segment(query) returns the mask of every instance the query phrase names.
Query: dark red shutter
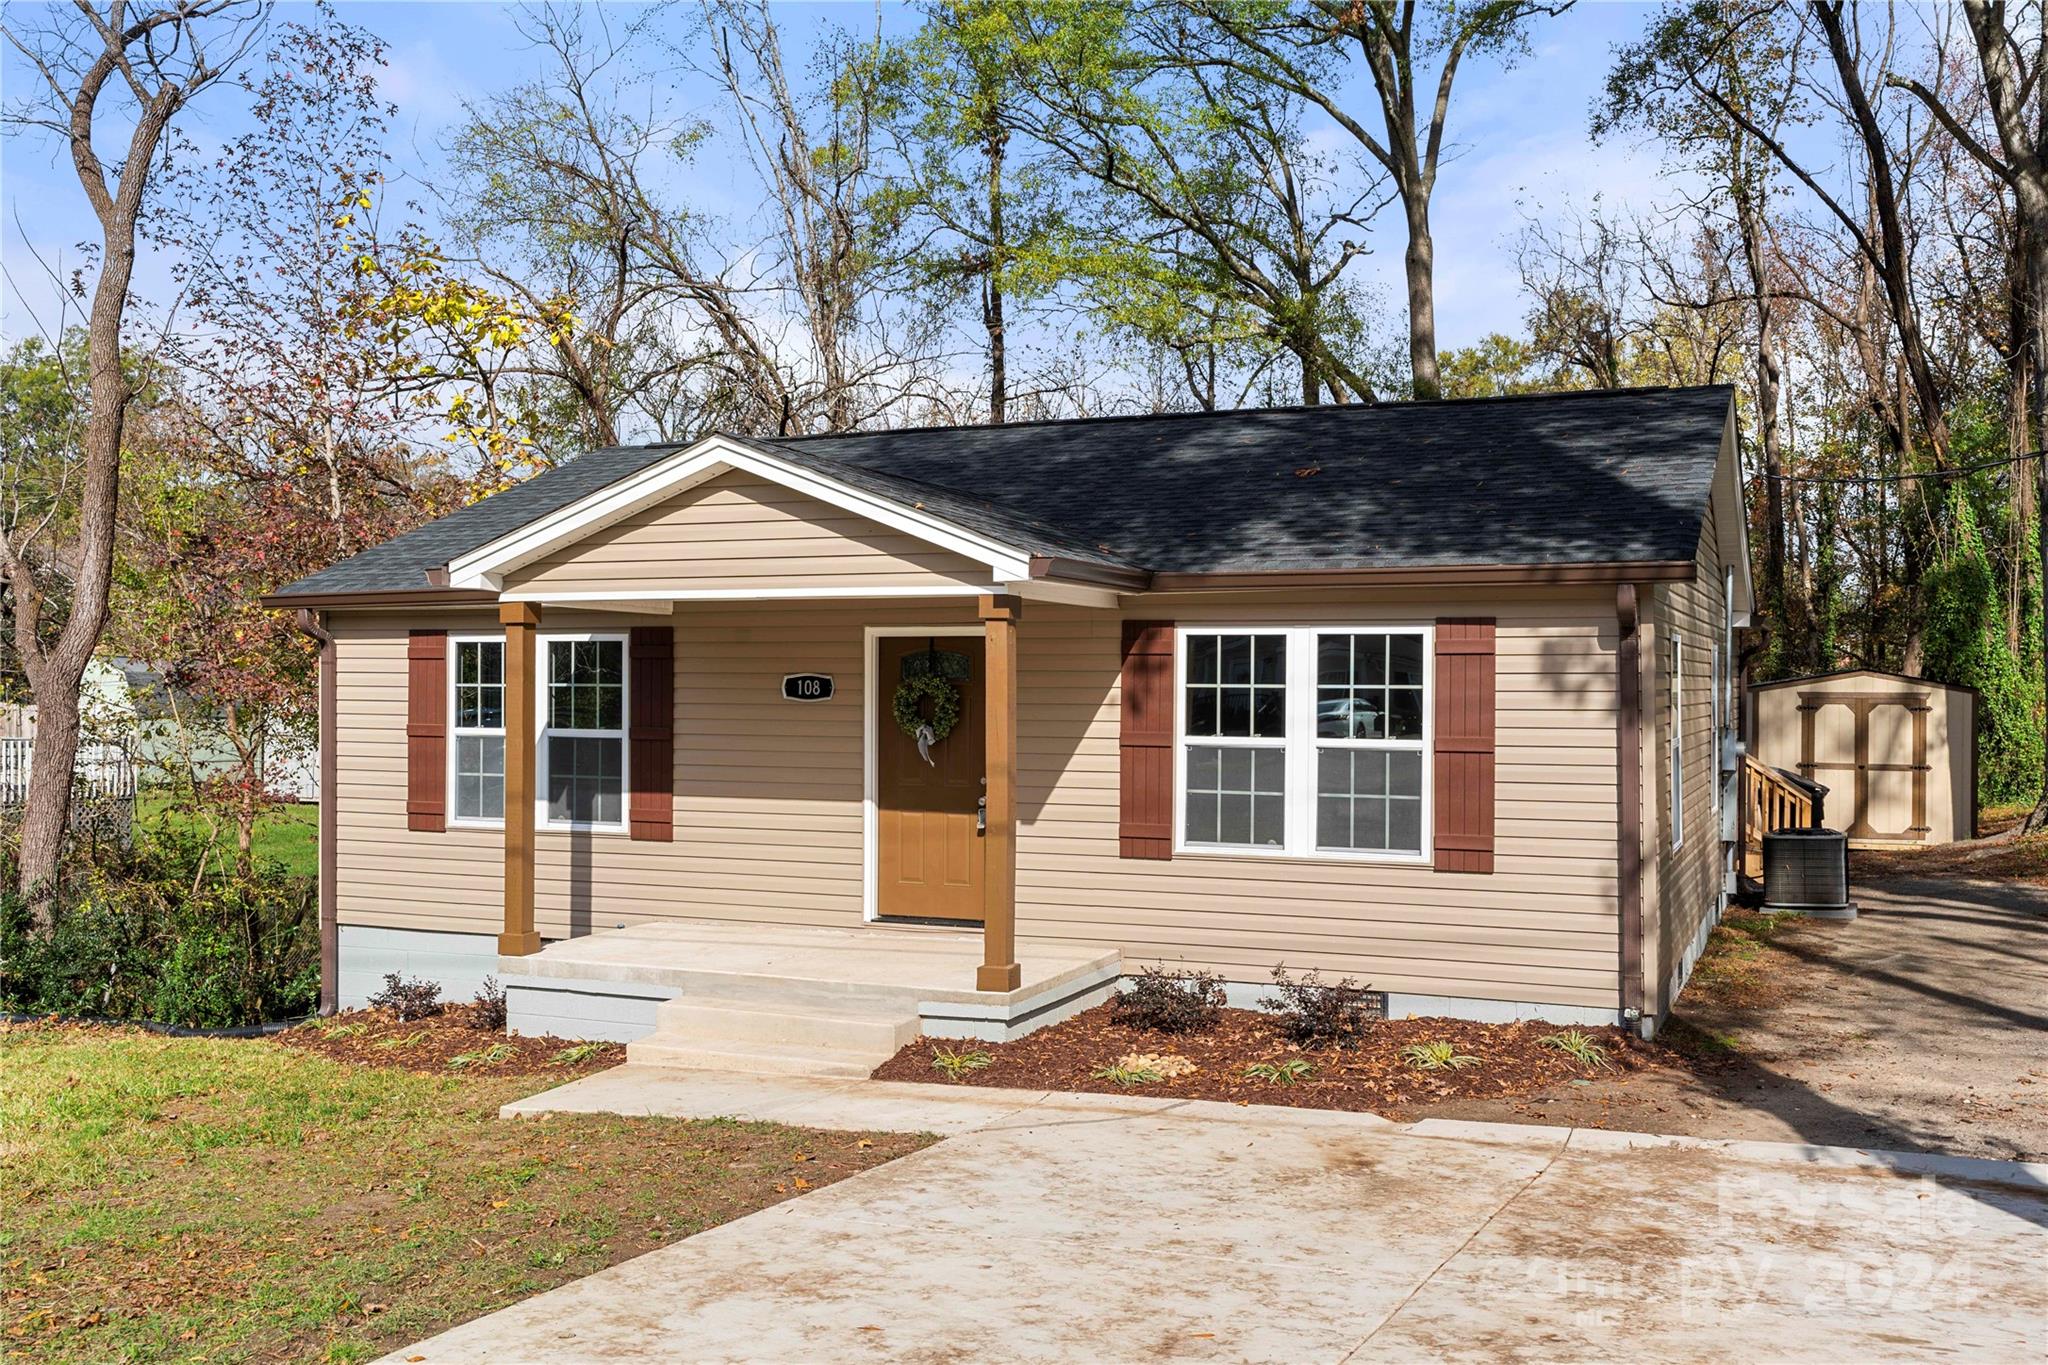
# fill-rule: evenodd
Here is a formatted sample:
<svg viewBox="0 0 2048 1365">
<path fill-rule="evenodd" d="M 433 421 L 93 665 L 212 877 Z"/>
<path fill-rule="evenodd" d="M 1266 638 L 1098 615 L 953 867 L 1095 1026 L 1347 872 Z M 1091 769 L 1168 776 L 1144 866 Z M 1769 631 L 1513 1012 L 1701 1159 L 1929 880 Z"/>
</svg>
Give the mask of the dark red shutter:
<svg viewBox="0 0 2048 1365">
<path fill-rule="evenodd" d="M 669 841 L 673 839 L 673 740 L 674 692 L 673 627 L 634 627 L 630 634 L 630 680 L 631 710 L 628 733 L 630 760 L 629 820 L 631 839 Z"/>
<path fill-rule="evenodd" d="M 1492 873 L 1494 869 L 1496 758 L 1496 625 L 1492 618 L 1450 618 L 1437 620 L 1435 649 L 1434 866 L 1438 872 Z"/>
<path fill-rule="evenodd" d="M 419 630 L 408 633 L 407 769 L 408 773 L 407 806 L 408 829 L 419 831 L 444 831 L 447 778 L 447 725 L 448 687 L 446 630 Z"/>
<path fill-rule="evenodd" d="M 1175 628 L 1172 623 L 1128 621 L 1124 622 L 1120 726 L 1120 854 L 1126 858 L 1171 859 L 1173 838 L 1173 693 Z"/>
</svg>

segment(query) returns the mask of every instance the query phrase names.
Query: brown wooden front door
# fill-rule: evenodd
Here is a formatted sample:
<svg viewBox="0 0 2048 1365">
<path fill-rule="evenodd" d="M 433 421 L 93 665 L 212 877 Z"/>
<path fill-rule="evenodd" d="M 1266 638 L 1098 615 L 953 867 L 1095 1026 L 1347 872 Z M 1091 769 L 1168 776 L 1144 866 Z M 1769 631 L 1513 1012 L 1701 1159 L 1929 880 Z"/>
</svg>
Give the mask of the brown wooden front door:
<svg viewBox="0 0 2048 1365">
<path fill-rule="evenodd" d="M 876 715 L 878 832 L 877 911 L 880 917 L 934 919 L 979 923 L 984 917 L 984 845 L 978 829 L 978 803 L 985 793 L 984 649 L 980 637 L 882 637 L 877 650 Z M 931 764 L 920 757 L 915 741 L 896 724 L 891 707 L 907 655 L 924 653 L 929 648 L 968 656 L 970 676 L 955 683 L 961 701 L 958 721 L 945 740 L 931 747 Z"/>
</svg>

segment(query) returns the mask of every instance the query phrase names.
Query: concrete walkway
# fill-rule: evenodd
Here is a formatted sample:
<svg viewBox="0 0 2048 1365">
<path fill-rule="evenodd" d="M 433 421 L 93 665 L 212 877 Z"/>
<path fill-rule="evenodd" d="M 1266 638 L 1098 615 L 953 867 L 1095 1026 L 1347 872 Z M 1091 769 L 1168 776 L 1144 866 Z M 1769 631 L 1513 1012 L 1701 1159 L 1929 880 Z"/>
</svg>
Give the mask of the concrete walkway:
<svg viewBox="0 0 2048 1365">
<path fill-rule="evenodd" d="M 937 1146 L 499 1311 L 387 1358 L 409 1362 L 1123 1360 L 1408 1361 L 1422 1359 L 1878 1360 L 1950 1356 L 1978 1361 L 2039 1361 L 2048 1348 L 2048 1169 L 2014 1163 L 1759 1143 L 1721 1143 L 1568 1129 L 1432 1122 L 1400 1127 L 1370 1116 L 1129 1098 L 619 1069 L 507 1107 L 508 1114 L 540 1115 L 551 1109 L 760 1118 L 837 1128 L 911 1128 L 951 1135 Z"/>
</svg>

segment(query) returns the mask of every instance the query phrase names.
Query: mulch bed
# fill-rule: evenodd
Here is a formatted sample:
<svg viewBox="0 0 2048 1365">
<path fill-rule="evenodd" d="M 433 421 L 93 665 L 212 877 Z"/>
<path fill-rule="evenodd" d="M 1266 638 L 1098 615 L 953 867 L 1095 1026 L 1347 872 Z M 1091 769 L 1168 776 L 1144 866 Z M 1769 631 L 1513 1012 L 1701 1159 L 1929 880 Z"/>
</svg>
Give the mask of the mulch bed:
<svg viewBox="0 0 2048 1365">
<path fill-rule="evenodd" d="M 347 1011 L 274 1035 L 276 1044 L 351 1064 L 400 1068 L 422 1074 L 491 1076 L 557 1075 L 565 1080 L 624 1063 L 625 1045 L 616 1043 L 587 1044 L 549 1036 L 511 1036 L 501 1028 L 482 1027 L 475 1018 L 476 1006 L 460 1003 L 423 1018 L 400 1020 L 394 1012 L 374 1009 Z"/>
<path fill-rule="evenodd" d="M 1304 1048 L 1283 1038 L 1273 1016 L 1253 1010 L 1227 1009 L 1213 1029 L 1169 1036 L 1113 1023 L 1111 1004 L 1105 1003 L 1057 1024 L 1005 1044 L 922 1038 L 908 1045 L 874 1072 L 875 1079 L 981 1086 L 1122 1094 L 1372 1112 L 1399 1118 L 1401 1109 L 1456 1098 L 1496 1098 L 1523 1094 L 1571 1080 L 1688 1064 L 1684 1056 L 1611 1027 L 1583 1029 L 1605 1051 L 1611 1067 L 1589 1069 L 1541 1040 L 1562 1030 L 1540 1021 L 1495 1026 L 1443 1018 L 1410 1018 L 1372 1023 L 1364 1040 L 1352 1048 Z M 1129 1087 L 1091 1073 L 1129 1053 L 1177 1055 L 1196 1064 L 1193 1073 Z M 1419 1070 L 1399 1055 L 1408 1044 L 1447 1041 L 1479 1062 L 1463 1069 Z M 1246 1078 L 1248 1063 L 1306 1060 L 1313 1071 L 1292 1084 Z M 941 1049 L 987 1053 L 990 1064 L 951 1080 L 932 1065 Z"/>
</svg>

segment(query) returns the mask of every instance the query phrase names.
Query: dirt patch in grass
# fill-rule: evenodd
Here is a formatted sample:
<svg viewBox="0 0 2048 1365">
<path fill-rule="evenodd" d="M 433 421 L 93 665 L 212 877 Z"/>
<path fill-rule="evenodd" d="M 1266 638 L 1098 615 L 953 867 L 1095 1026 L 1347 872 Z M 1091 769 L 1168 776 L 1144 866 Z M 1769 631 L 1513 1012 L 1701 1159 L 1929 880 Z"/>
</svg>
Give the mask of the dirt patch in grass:
<svg viewBox="0 0 2048 1365">
<path fill-rule="evenodd" d="M 915 1135 L 816 1132 L 770 1124 L 567 1115 L 512 1121 L 495 1118 L 500 1104 L 541 1088 L 536 1078 L 348 1064 L 265 1040 L 168 1039 L 124 1030 L 29 1027 L 0 1030 L 0 1131 L 5 1133 L 6 1180 L 0 1183 L 0 1347 L 10 1359 L 49 1361 L 361 1361 L 693 1233 L 828 1184 L 927 1144 Z"/>
<path fill-rule="evenodd" d="M 422 1074 L 444 1074 L 451 1071 L 504 1077 L 548 1076 L 564 1080 L 624 1063 L 624 1044 L 579 1042 L 548 1036 L 516 1036 L 478 1024 L 475 1005 L 453 1005 L 432 1016 L 402 1021 L 391 1011 L 365 1009 L 343 1012 L 273 1036 L 278 1045 L 351 1064 L 396 1067 Z"/>
<path fill-rule="evenodd" d="M 1955 876 L 2032 883 L 2048 887 L 2048 833 L 2017 837 L 2007 831 L 1992 836 L 1920 849 L 1850 850 L 1851 889 L 1862 882 L 1905 877 Z"/>
<path fill-rule="evenodd" d="M 1689 1005 L 1739 1009 L 1763 1008 L 1781 999 L 1791 987 L 1800 958 L 1786 949 L 1786 942 L 1814 923 L 1801 916 L 1788 914 L 1764 914 L 1732 907 L 1710 934 L 1708 943 L 1697 963 L 1686 993 Z"/>
<path fill-rule="evenodd" d="M 1215 1027 L 1200 1033 L 1165 1035 L 1116 1024 L 1107 1003 L 1007 1044 L 919 1038 L 874 1072 L 876 1079 L 1202 1099 L 1382 1113 L 1399 1118 L 1404 1107 L 1461 1097 L 1507 1097 L 1593 1074 L 1615 1074 L 1676 1063 L 1680 1055 L 1609 1028 L 1582 1030 L 1604 1055 L 1606 1067 L 1581 1062 L 1541 1040 L 1562 1031 L 1552 1024 L 1487 1025 L 1436 1017 L 1378 1021 L 1355 1048 L 1303 1048 L 1282 1037 L 1274 1017 L 1254 1010 L 1226 1009 Z M 1131 1054 L 1185 1058 L 1194 1070 L 1128 1086 L 1093 1073 Z M 1404 1048 L 1446 1042 L 1452 1055 L 1474 1061 L 1423 1070 L 1402 1053 Z M 1294 1081 L 1246 1074 L 1253 1065 L 1283 1070 L 1294 1059 L 1309 1065 Z M 942 1052 L 971 1058 L 981 1053 L 987 1064 L 947 1072 L 934 1065 Z"/>
</svg>

